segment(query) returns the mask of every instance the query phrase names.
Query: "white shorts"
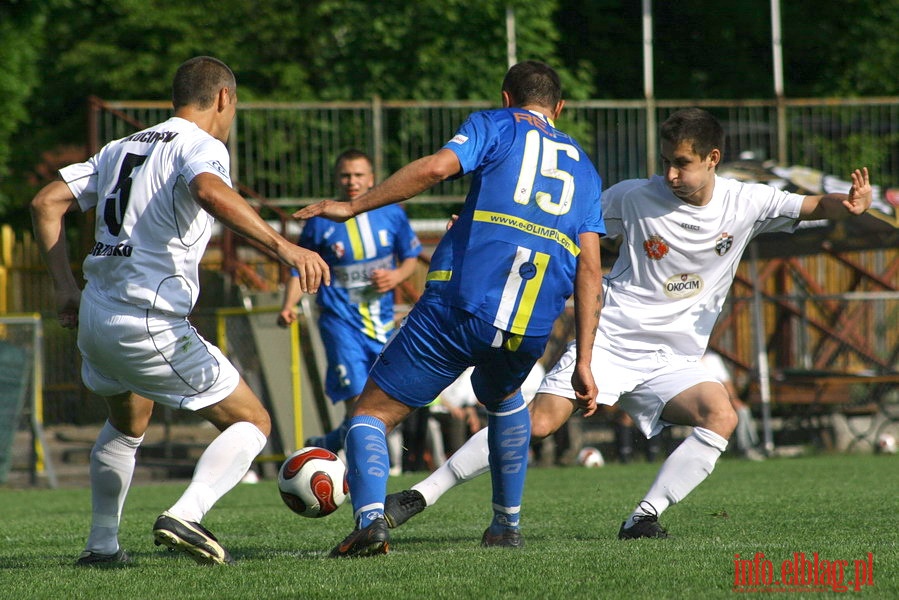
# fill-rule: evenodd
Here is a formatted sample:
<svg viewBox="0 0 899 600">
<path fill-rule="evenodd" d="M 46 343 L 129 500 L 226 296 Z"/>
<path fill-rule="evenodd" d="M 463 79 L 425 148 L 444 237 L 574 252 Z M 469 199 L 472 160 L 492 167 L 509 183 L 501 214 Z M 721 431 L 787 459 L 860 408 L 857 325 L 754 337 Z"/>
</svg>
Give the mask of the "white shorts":
<svg viewBox="0 0 899 600">
<path fill-rule="evenodd" d="M 219 349 L 205 340 L 184 317 L 175 317 L 107 299 L 91 291 L 88 285 L 82 296 L 79 315 L 78 344 L 82 357 L 82 378 L 85 385 L 93 392 L 104 397 L 131 392 L 173 408 L 195 411 L 217 403 L 232 393 L 239 383 L 240 374 Z"/>
<path fill-rule="evenodd" d="M 660 419 L 666 402 L 681 392 L 702 382 L 717 380 L 701 363 L 698 358 L 675 355 L 664 351 L 613 351 L 607 338 L 597 333 L 594 346 L 591 367 L 599 391 L 597 403 L 607 405 L 618 404 L 621 409 L 628 413 L 647 438 L 657 435 L 668 423 Z M 570 342 L 564 354 L 543 380 L 537 393 L 548 393 L 571 399 L 575 397 L 571 381 L 576 355 L 575 343 Z"/>
</svg>

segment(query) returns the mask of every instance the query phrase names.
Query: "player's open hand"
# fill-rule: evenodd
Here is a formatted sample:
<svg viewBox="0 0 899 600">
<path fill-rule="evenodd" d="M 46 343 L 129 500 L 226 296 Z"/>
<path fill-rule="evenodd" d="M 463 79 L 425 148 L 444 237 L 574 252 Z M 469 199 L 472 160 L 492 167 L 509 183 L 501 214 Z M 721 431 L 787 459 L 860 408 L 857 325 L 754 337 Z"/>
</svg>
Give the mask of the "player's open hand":
<svg viewBox="0 0 899 600">
<path fill-rule="evenodd" d="M 308 219 L 316 216 L 320 216 L 336 222 L 344 222 L 355 216 L 350 202 L 329 200 L 325 200 L 305 207 L 293 213 L 292 217 L 299 220 Z"/>
<path fill-rule="evenodd" d="M 284 249 L 281 258 L 285 263 L 295 268 L 298 272 L 300 287 L 303 293 L 316 293 L 321 285 L 330 286 L 330 270 L 328 264 L 316 252 L 290 244 Z"/>
<path fill-rule="evenodd" d="M 597 406 L 596 399 L 598 392 L 592 372 L 589 364 L 582 366 L 576 365 L 572 377 L 572 384 L 575 395 L 575 401 L 578 408 L 582 409 L 584 418 L 591 416 L 597 411 Z"/>
<path fill-rule="evenodd" d="M 868 170 L 866 166 L 865 168 L 855 170 L 851 175 L 852 185 L 843 204 L 849 212 L 855 215 L 863 214 L 872 204 L 872 188 L 870 183 Z"/>
</svg>

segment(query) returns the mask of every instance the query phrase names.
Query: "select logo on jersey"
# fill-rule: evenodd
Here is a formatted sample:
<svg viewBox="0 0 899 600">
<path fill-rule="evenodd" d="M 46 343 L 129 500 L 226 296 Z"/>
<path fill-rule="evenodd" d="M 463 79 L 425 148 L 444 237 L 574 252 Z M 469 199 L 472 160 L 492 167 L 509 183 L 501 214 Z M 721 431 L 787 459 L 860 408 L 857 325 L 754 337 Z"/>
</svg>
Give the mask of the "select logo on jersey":
<svg viewBox="0 0 899 600">
<path fill-rule="evenodd" d="M 220 161 L 214 160 L 208 162 L 209 166 L 210 166 L 217 171 L 224 177 L 228 177 L 227 171 L 224 166 Z"/>
<path fill-rule="evenodd" d="M 648 258 L 655 260 L 660 260 L 669 253 L 670 248 L 663 238 L 657 234 L 653 234 L 642 244 Z"/>
<path fill-rule="evenodd" d="M 718 255 L 722 256 L 728 252 L 733 245 L 734 237 L 726 232 L 724 232 L 717 238 L 715 246 L 715 250 Z"/>
<path fill-rule="evenodd" d="M 468 141 L 469 138 L 467 136 L 460 134 L 456 134 L 450 141 L 451 143 L 455 143 L 461 145 Z"/>
<path fill-rule="evenodd" d="M 696 295 L 703 289 L 703 279 L 697 274 L 678 274 L 668 279 L 665 284 L 664 292 L 669 298 L 679 299 L 691 297 Z"/>
<path fill-rule="evenodd" d="M 339 241 L 331 245 L 331 249 L 334 254 L 338 259 L 342 259 L 346 254 L 346 250 L 344 245 L 342 241 Z"/>
</svg>

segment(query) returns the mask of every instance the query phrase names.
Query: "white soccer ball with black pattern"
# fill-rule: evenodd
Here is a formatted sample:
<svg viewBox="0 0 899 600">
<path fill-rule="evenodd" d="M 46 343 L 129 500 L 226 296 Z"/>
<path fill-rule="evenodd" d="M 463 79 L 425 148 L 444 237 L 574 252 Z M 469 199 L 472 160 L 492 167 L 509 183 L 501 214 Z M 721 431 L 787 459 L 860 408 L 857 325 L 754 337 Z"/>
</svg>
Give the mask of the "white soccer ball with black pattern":
<svg viewBox="0 0 899 600">
<path fill-rule="evenodd" d="M 601 452 L 597 447 L 587 446 L 580 451 L 578 455 L 578 463 L 584 467 L 595 468 L 604 466 L 605 462 L 604 458 Z"/>
<path fill-rule="evenodd" d="M 282 500 L 295 513 L 305 517 L 318 518 L 326 516 L 336 511 L 345 501 L 348 495 L 347 471 L 345 465 L 337 455 L 327 449 L 316 447 L 305 447 L 290 455 L 281 466 L 278 476 L 278 486 Z"/>
</svg>

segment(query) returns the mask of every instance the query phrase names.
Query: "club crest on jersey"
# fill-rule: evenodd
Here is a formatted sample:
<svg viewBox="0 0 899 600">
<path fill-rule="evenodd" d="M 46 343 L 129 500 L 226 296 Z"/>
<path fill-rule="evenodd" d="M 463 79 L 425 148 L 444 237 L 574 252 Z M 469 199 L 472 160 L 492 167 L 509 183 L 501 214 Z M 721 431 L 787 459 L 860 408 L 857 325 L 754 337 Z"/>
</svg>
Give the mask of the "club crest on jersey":
<svg viewBox="0 0 899 600">
<path fill-rule="evenodd" d="M 648 258 L 655 260 L 661 260 L 669 252 L 670 248 L 663 238 L 657 234 L 653 234 L 642 244 Z"/>
<path fill-rule="evenodd" d="M 342 241 L 338 241 L 331 245 L 331 249 L 334 254 L 338 259 L 342 259 L 346 255 L 346 250 L 344 245 Z"/>
<path fill-rule="evenodd" d="M 727 253 L 732 246 L 733 245 L 734 237 L 726 232 L 724 232 L 717 238 L 715 246 L 715 250 L 718 255 L 722 256 Z"/>
</svg>

